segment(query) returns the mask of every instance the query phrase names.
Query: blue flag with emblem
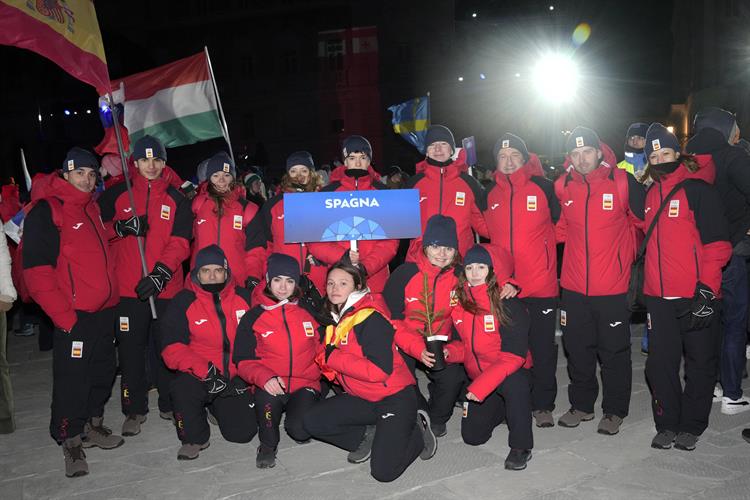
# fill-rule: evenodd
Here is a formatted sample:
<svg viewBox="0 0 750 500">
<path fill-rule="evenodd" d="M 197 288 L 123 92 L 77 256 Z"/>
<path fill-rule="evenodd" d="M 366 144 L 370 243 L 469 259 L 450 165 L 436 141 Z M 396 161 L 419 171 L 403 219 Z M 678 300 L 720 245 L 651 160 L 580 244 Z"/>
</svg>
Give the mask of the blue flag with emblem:
<svg viewBox="0 0 750 500">
<path fill-rule="evenodd" d="M 395 132 L 399 134 L 408 142 L 413 145 L 423 154 L 425 153 L 425 145 L 424 143 L 427 130 L 430 125 L 430 103 L 429 96 L 425 96 L 415 98 L 399 104 L 393 105 L 388 108 L 392 113 L 392 123 Z"/>
</svg>

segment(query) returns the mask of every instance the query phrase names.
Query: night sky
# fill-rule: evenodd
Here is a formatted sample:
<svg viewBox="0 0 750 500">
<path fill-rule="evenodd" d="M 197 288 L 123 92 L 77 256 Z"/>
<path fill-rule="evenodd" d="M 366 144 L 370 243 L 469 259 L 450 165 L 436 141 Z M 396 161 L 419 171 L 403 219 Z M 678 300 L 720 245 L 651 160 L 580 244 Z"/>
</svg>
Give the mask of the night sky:
<svg viewBox="0 0 750 500">
<path fill-rule="evenodd" d="M 542 47 L 571 49 L 571 32 L 579 22 L 588 22 L 592 28 L 590 38 L 576 50 L 576 58 L 585 62 L 581 70 L 585 80 L 597 88 L 596 104 L 585 109 L 584 117 L 571 112 L 568 120 L 601 123 L 606 115 L 619 117 L 612 132 L 605 130 L 602 135 L 620 133 L 621 124 L 642 119 L 637 104 L 649 99 L 648 109 L 653 116 L 666 116 L 671 101 L 672 41 L 672 1 L 552 1 L 490 1 L 456 1 L 455 6 L 456 31 L 488 33 L 501 26 L 541 21 L 536 29 L 524 28 L 514 44 L 496 49 L 524 63 L 524 55 L 533 48 Z M 3 176 L 13 175 L 20 179 L 19 147 L 24 147 L 34 170 L 46 170 L 57 167 L 67 149 L 74 145 L 93 147 L 103 135 L 96 112 L 96 91 L 66 74 L 54 64 L 33 53 L 12 47 L 1 46 L 0 61 L 4 70 L 0 78 L 0 106 L 5 117 L 0 129 L 0 158 Z M 118 60 L 114 62 L 108 52 L 111 78 L 118 78 L 162 64 L 152 48 L 139 45 L 132 25 L 118 23 L 117 12 L 125 2 L 100 2 L 97 7 L 105 48 L 117 46 Z M 494 54 L 492 50 L 482 47 L 471 53 L 472 68 L 482 67 L 483 58 L 488 61 L 486 73 L 512 70 L 491 65 Z M 210 149 L 223 146 L 220 139 L 207 144 L 182 147 L 178 159 L 198 157 Z M 446 71 L 460 71 L 461 61 L 446 61 Z M 63 109 L 79 111 L 79 115 L 63 118 Z M 514 103 L 513 114 L 522 113 L 524 103 Z M 186 29 L 182 34 L 187 42 L 195 35 Z M 175 1 L 169 3 L 179 10 L 184 2 Z M 169 23 L 168 19 L 144 21 L 151 23 Z M 530 137 L 530 143 L 541 142 L 543 138 Z M 188 170 L 190 165 L 177 165 L 177 169 Z M 39 112 L 43 118 L 41 127 L 36 117 Z M 173 60 L 191 54 L 174 54 Z M 282 162 L 284 158 L 270 158 L 271 162 Z"/>
</svg>

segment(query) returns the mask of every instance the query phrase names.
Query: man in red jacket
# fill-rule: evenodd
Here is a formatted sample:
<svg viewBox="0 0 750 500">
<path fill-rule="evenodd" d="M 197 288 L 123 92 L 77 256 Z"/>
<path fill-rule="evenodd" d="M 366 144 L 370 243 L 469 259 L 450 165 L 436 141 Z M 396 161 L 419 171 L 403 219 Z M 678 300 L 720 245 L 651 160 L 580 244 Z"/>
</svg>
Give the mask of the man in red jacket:
<svg viewBox="0 0 750 500">
<path fill-rule="evenodd" d="M 479 183 L 466 172 L 468 168 L 461 153 L 454 161 L 456 147 L 453 133 L 444 125 L 432 125 L 428 130 L 425 138 L 426 158 L 415 166 L 417 174 L 410 179 L 404 188 L 419 189 L 422 232 L 424 232 L 428 220 L 434 215 L 438 214 L 454 218 L 457 227 L 459 246 L 459 254 L 464 255 L 467 250 L 476 243 L 472 228 L 481 235 L 487 237 L 487 229 L 481 214 L 485 207 L 485 193 Z M 411 241 L 406 259 L 413 262 L 422 251 L 421 237 Z"/>
<path fill-rule="evenodd" d="M 55 324 L 53 359 L 53 389 L 50 430 L 52 437 L 63 447 L 66 477 L 76 477 L 88 474 L 88 466 L 83 448 L 95 446 L 105 449 L 116 448 L 124 443 L 122 438 L 103 425 L 104 406 L 110 395 L 115 373 L 114 333 L 113 329 L 114 309 L 119 297 L 118 282 L 104 226 L 101 221 L 99 209 L 91 196 L 97 181 L 98 162 L 91 152 L 74 147 L 68 153 L 64 163 L 62 177 L 53 177 L 51 184 L 50 195 L 38 201 L 26 217 L 22 251 L 24 279 L 30 294 Z"/>
<path fill-rule="evenodd" d="M 396 254 L 398 247 L 398 240 L 363 240 L 358 242 L 357 251 L 351 250 L 349 241 L 334 242 L 310 243 L 308 247 L 309 252 L 319 261 L 329 266 L 343 259 L 350 262 L 365 273 L 370 288 L 373 293 L 381 293 L 389 276 L 388 264 Z M 321 191 L 361 191 L 387 189 L 380 181 L 380 175 L 371 167 L 372 151 L 370 143 L 363 137 L 354 135 L 344 140 L 343 149 L 344 164 L 332 172 L 330 184 L 321 189 Z"/>
<path fill-rule="evenodd" d="M 560 315 L 563 332 L 563 343 L 568 359 L 570 410 L 557 421 L 563 427 L 577 427 L 581 422 L 594 419 L 594 404 L 598 394 L 597 357 L 600 363 L 603 388 L 602 406 L 604 414 L 598 426 L 598 432 L 607 435 L 616 434 L 629 408 L 632 378 L 630 350 L 629 313 L 626 296 L 635 249 L 635 223 L 643 221 L 645 192 L 634 178 L 618 167 L 611 149 L 601 142 L 594 130 L 576 126 L 566 143 L 571 169 L 555 181 L 555 191 L 563 211 L 556 227 L 558 241 L 565 242 L 561 280 L 563 290 Z"/>
<path fill-rule="evenodd" d="M 114 251 L 122 298 L 116 312 L 116 335 L 119 346 L 119 359 L 122 372 L 121 383 L 121 409 L 126 418 L 121 432 L 126 436 L 137 435 L 148 411 L 148 379 L 146 369 L 146 353 L 150 342 L 151 362 L 151 383 L 155 382 L 159 390 L 159 408 L 162 418 L 173 419 L 169 390 L 170 373 L 158 356 L 160 341 L 157 321 L 153 320 L 148 301 L 151 296 L 155 299 L 157 316 L 162 317 L 169 300 L 181 290 L 183 282 L 182 263 L 189 255 L 189 244 L 192 233 L 192 213 L 190 204 L 165 176 L 166 150 L 159 140 L 150 136 L 144 136 L 135 143 L 132 157 L 135 161 L 135 168 L 131 168 L 132 188 L 135 206 L 131 205 L 124 182 L 105 191 L 98 201 L 102 211 L 102 219 L 108 229 Z M 137 239 L 142 241 L 149 273 L 143 278 Z"/>
<path fill-rule="evenodd" d="M 552 412 L 557 392 L 556 370 L 557 364 L 557 345 L 555 341 L 556 313 L 558 292 L 557 273 L 557 256 L 554 225 L 560 217 L 560 206 L 552 182 L 545 178 L 538 157 L 530 153 L 523 139 L 511 133 L 506 133 L 498 139 L 492 152 L 497 163 L 493 183 L 487 188 L 487 203 L 483 214 L 487 225 L 492 246 L 501 248 L 512 255 L 515 270 L 514 276 L 521 288 L 519 296 L 528 309 L 530 319 L 529 346 L 534 363 L 531 369 L 532 385 L 532 410 L 538 427 L 552 427 L 554 423 Z"/>
<path fill-rule="evenodd" d="M 237 328 L 241 319 L 249 309 L 250 295 L 246 289 L 234 285 L 224 252 L 216 245 L 210 245 L 199 251 L 186 288 L 177 294 L 171 302 L 163 319 L 163 359 L 169 367 L 178 371 L 170 387 L 174 408 L 176 431 L 182 445 L 178 452 L 177 460 L 190 460 L 198 458 L 200 451 L 209 446 L 210 430 L 206 415 L 206 407 L 216 420 L 222 435 L 228 442 L 249 443 L 258 430 L 253 407 L 253 397 L 247 386 L 238 375 L 237 368 L 232 359 Z"/>
</svg>

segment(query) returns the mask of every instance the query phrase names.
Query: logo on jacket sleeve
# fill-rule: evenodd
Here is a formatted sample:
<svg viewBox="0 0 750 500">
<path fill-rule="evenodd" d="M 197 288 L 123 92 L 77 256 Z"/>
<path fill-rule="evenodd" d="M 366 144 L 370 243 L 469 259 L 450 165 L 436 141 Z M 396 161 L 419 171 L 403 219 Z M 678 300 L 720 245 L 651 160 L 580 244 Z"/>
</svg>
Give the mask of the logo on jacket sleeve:
<svg viewBox="0 0 750 500">
<path fill-rule="evenodd" d="M 82 358 L 83 342 L 81 341 L 74 341 L 72 342 L 71 353 L 71 358 L 75 358 L 79 359 Z"/>
<path fill-rule="evenodd" d="M 79 222 L 72 226 L 73 229 L 76 230 L 80 228 L 83 224 L 84 223 Z"/>
<path fill-rule="evenodd" d="M 235 311 L 235 313 L 236 319 L 238 324 L 246 312 L 246 310 L 244 309 L 239 309 Z"/>
<path fill-rule="evenodd" d="M 170 220 L 171 211 L 171 207 L 168 205 L 163 205 L 165 204 L 161 205 L 161 211 L 160 213 L 161 219 L 168 220 Z"/>
<path fill-rule="evenodd" d="M 203 319 L 201 319 L 194 321 L 194 324 L 199 326 L 207 322 L 209 320 L 201 318 Z"/>
<path fill-rule="evenodd" d="M 651 320 L 651 318 L 650 313 L 647 313 L 646 319 L 647 329 L 650 330 L 652 329 Z"/>
<path fill-rule="evenodd" d="M 314 337 L 315 331 L 312 322 L 306 321 L 304 323 L 303 321 L 303 326 L 305 333 L 306 337 Z"/>
<path fill-rule="evenodd" d="M 561 309 L 560 312 L 560 325 L 562 326 L 566 326 L 567 324 L 567 316 L 566 311 Z"/>
<path fill-rule="evenodd" d="M 527 198 L 527 211 L 536 211 L 537 209 L 537 196 L 535 195 L 528 195 Z"/>
<path fill-rule="evenodd" d="M 484 331 L 487 332 L 491 332 L 495 331 L 495 319 L 493 315 L 491 314 L 487 314 L 489 315 L 484 315 Z"/>
<path fill-rule="evenodd" d="M 602 209 L 608 211 L 614 210 L 613 209 L 613 194 L 611 193 L 604 193 L 602 196 Z"/>
<path fill-rule="evenodd" d="M 449 305 L 450 307 L 454 307 L 458 305 L 458 300 L 456 290 L 451 290 L 450 293 L 450 301 Z"/>
<path fill-rule="evenodd" d="M 197 225 L 200 225 L 206 222 L 206 219 L 200 219 L 196 221 Z"/>
<path fill-rule="evenodd" d="M 455 205 L 458 206 L 464 206 L 465 204 L 465 196 L 466 198 L 465 192 L 463 192 L 457 191 L 455 197 Z"/>
<path fill-rule="evenodd" d="M 119 319 L 119 327 L 120 331 L 124 332 L 128 332 L 129 330 L 129 317 L 125 316 L 120 316 Z"/>
<path fill-rule="evenodd" d="M 463 404 L 463 409 L 462 416 L 463 418 L 467 418 L 468 416 L 469 403 L 468 401 L 464 401 Z"/>
<path fill-rule="evenodd" d="M 670 200 L 670 202 L 668 212 L 668 217 L 674 218 L 679 216 L 679 212 L 680 204 L 678 199 L 672 199 L 674 200 Z"/>
<path fill-rule="evenodd" d="M 233 229 L 240 230 L 242 229 L 243 219 L 242 215 L 235 215 L 233 221 Z"/>
</svg>

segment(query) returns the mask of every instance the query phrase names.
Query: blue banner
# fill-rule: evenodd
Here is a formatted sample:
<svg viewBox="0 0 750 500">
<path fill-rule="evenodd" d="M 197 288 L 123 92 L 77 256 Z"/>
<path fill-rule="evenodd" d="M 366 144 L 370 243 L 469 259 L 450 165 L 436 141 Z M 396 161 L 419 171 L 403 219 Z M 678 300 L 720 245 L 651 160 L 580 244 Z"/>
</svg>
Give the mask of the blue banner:
<svg viewBox="0 0 750 500">
<path fill-rule="evenodd" d="M 392 123 L 395 132 L 399 134 L 408 142 L 416 147 L 420 153 L 425 154 L 425 139 L 427 130 L 430 125 L 430 101 L 429 96 L 423 96 L 398 104 L 391 106 L 387 109 L 392 112 Z"/>
<path fill-rule="evenodd" d="M 413 238 L 421 236 L 421 222 L 419 202 L 419 191 L 415 189 L 382 190 L 298 193 L 284 193 L 284 225 L 285 243 L 316 242 Z"/>
</svg>

